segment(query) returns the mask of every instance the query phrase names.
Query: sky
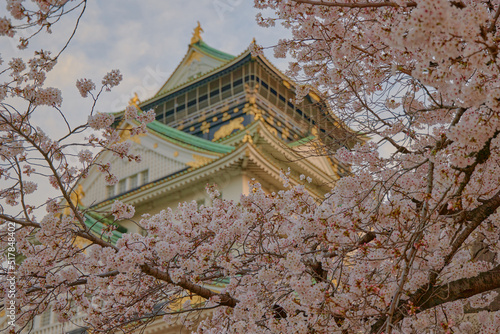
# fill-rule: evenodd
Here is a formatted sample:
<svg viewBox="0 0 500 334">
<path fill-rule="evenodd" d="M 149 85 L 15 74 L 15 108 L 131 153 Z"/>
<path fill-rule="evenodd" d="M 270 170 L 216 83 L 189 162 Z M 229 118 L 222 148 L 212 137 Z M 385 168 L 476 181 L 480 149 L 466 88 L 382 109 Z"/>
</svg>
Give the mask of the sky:
<svg viewBox="0 0 500 334">
<path fill-rule="evenodd" d="M 63 111 L 69 118 L 71 125 L 76 125 L 87 120 L 92 100 L 81 98 L 74 84 L 78 78 L 89 78 L 98 84 L 107 72 L 113 69 L 119 69 L 123 75 L 123 82 L 112 91 L 102 95 L 96 109 L 102 112 L 114 112 L 122 110 L 135 92 L 142 101 L 152 97 L 168 78 L 186 53 L 193 31 L 199 21 L 204 31 L 202 38 L 209 45 L 224 52 L 237 55 L 244 51 L 255 37 L 259 45 L 270 48 L 264 52 L 279 69 L 286 70 L 287 62 L 282 59 L 274 59 L 271 47 L 288 33 L 282 27 L 264 28 L 258 26 L 255 20 L 256 11 L 251 0 L 115 0 L 97 1 L 90 1 L 75 36 L 60 58 L 54 70 L 49 73 L 46 85 L 60 88 L 63 94 Z M 25 52 L 17 50 L 12 40 L 0 39 L 0 53 L 4 61 L 16 56 L 27 58 L 37 49 L 51 50 L 56 53 L 63 45 L 72 32 L 76 15 L 68 15 L 55 25 L 52 34 L 41 33 Z M 35 120 L 48 132 L 56 136 L 61 129 L 60 124 L 61 120 L 53 110 L 45 110 L 41 109 Z M 4 8 L 0 10 L 0 17 L 4 16 L 2 12 Z"/>
</svg>

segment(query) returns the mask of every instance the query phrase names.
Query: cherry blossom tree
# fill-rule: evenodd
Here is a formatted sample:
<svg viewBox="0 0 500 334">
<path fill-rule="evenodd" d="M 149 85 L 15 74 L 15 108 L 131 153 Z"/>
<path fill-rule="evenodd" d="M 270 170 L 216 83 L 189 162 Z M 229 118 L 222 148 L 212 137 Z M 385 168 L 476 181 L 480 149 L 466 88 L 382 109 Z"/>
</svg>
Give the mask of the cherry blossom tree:
<svg viewBox="0 0 500 334">
<path fill-rule="evenodd" d="M 109 239 L 117 221 L 134 217 L 134 207 L 116 201 L 110 212 L 97 217 L 91 208 L 78 207 L 70 198 L 73 190 L 92 165 L 98 167 L 110 183 L 117 182 L 109 165 L 100 165 L 93 148 L 107 149 L 126 159 L 141 160 L 129 154 L 127 143 L 120 143 L 112 115 L 90 110 L 88 123 L 72 128 L 60 139 L 50 139 L 30 118 L 42 105 L 55 109 L 64 120 L 59 89 L 42 86 L 45 73 L 53 68 L 58 56 L 38 51 L 32 60 L 11 59 L 2 71 L 0 115 L 1 197 L 10 210 L 2 207 L 0 240 L 4 249 L 14 248 L 22 260 L 10 261 L 1 281 L 5 309 L 12 304 L 10 276 L 14 275 L 17 290 L 15 295 L 16 325 L 5 329 L 19 332 L 51 304 L 61 322 L 71 321 L 76 307 L 87 315 L 86 324 L 96 332 L 133 331 L 162 316 L 165 321 L 182 323 L 200 333 L 497 333 L 500 322 L 496 289 L 500 289 L 500 167 L 500 93 L 497 20 L 500 15 L 500 1 L 384 0 L 256 0 L 254 4 L 275 16 L 257 18 L 266 27 L 281 22 L 292 31 L 292 39 L 279 41 L 275 55 L 295 58 L 288 73 L 306 85 L 297 94 L 304 95 L 310 85 L 319 89 L 340 118 L 338 126 L 348 126 L 371 140 L 351 149 L 338 147 L 341 142 L 325 147 L 327 152 L 351 167 L 351 174 L 341 179 L 322 200 L 308 194 L 306 177 L 297 187 L 289 185 L 289 175 L 283 174 L 284 190 L 267 195 L 255 181 L 249 195 L 242 195 L 238 203 L 221 199 L 215 186 L 207 187 L 214 204 L 198 208 L 196 202 L 180 204 L 176 211 L 168 209 L 138 221 L 145 234 L 124 234 L 115 244 Z M 35 1 L 31 11 L 23 1 L 6 1 L 12 18 L 24 23 L 16 26 L 10 18 L 0 19 L 0 34 L 12 38 L 18 29 L 31 25 L 45 29 L 52 28 L 58 17 L 71 9 L 84 11 L 86 1 Z M 96 101 L 101 93 L 120 83 L 119 71 L 110 71 L 98 86 L 88 78 L 76 81 L 82 96 Z M 61 195 L 42 204 L 46 214 L 39 217 L 29 195 L 38 191 L 33 176 L 44 176 Z M 140 134 L 155 115 L 129 107 L 123 116 L 142 124 L 129 131 Z M 101 235 L 94 234 L 85 223 L 89 216 L 105 223 Z M 92 130 L 83 144 L 71 139 L 83 130 Z M 18 99 L 27 103 L 27 109 L 14 108 L 7 99 Z M 195 325 L 197 313 L 210 310 L 211 317 Z M 69 163 L 72 147 L 78 147 L 79 164 Z M 26 47 L 29 40 L 22 39 L 19 46 Z M 75 241 L 85 239 L 85 247 Z M 219 282 L 219 289 L 208 288 Z"/>
</svg>

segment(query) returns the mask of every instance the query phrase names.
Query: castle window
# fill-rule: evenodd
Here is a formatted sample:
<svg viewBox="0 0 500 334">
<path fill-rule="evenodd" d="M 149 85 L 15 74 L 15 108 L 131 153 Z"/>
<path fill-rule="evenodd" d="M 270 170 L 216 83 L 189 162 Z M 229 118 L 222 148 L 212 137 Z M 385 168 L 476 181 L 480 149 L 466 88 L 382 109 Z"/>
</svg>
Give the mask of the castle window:
<svg viewBox="0 0 500 334">
<path fill-rule="evenodd" d="M 149 175 L 148 170 L 141 172 L 141 184 L 145 184 L 149 182 Z"/>
<path fill-rule="evenodd" d="M 219 89 L 216 89 L 210 92 L 210 96 L 211 98 L 219 94 Z"/>
<path fill-rule="evenodd" d="M 43 313 L 42 314 L 40 320 L 40 326 L 42 327 L 50 325 L 51 321 L 51 309 L 49 308 Z"/>
<path fill-rule="evenodd" d="M 235 87 L 242 84 L 243 82 L 243 80 L 241 79 L 237 79 L 239 80 L 235 80 L 233 84 L 234 88 Z"/>
<path fill-rule="evenodd" d="M 127 179 L 123 179 L 119 181 L 118 186 L 118 192 L 119 194 L 124 193 L 127 189 Z"/>
<path fill-rule="evenodd" d="M 175 113 L 173 109 L 167 111 L 165 117 L 165 122 L 163 123 L 167 124 L 173 122 L 175 119 Z"/>
<path fill-rule="evenodd" d="M 156 120 L 160 122 L 163 122 L 164 116 L 163 114 L 157 114 L 156 116 Z"/>
<path fill-rule="evenodd" d="M 107 191 L 107 197 L 109 198 L 114 196 L 115 194 L 115 186 L 113 185 L 111 185 L 106 187 Z"/>
<path fill-rule="evenodd" d="M 130 190 L 136 188 L 138 185 L 138 175 L 136 174 L 132 176 L 129 179 L 129 188 Z"/>
<path fill-rule="evenodd" d="M 118 181 L 117 189 L 114 185 L 112 186 L 106 186 L 106 193 L 108 198 L 121 194 L 134 189 L 149 182 L 149 170 L 145 170 L 141 172 L 122 179 Z"/>
</svg>

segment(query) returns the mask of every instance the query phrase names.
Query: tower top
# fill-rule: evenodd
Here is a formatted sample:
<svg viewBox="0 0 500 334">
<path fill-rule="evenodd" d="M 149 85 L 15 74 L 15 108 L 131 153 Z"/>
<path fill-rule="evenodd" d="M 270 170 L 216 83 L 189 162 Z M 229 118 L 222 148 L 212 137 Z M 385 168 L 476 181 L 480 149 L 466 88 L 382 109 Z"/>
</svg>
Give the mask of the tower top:
<svg viewBox="0 0 500 334">
<path fill-rule="evenodd" d="M 202 29 L 199 20 L 197 23 L 197 27 L 194 28 L 194 30 L 193 35 L 191 39 L 191 45 L 199 42 L 202 41 L 201 34 L 201 33 L 205 31 Z"/>
</svg>

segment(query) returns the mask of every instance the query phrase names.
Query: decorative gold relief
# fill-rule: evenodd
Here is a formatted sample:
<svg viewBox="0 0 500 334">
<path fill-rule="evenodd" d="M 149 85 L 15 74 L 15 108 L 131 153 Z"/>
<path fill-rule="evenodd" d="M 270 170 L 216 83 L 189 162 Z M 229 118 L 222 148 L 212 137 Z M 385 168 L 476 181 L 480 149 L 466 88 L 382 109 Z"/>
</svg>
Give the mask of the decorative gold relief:
<svg viewBox="0 0 500 334">
<path fill-rule="evenodd" d="M 189 56 L 189 57 L 186 62 L 186 65 L 188 65 L 192 63 L 193 61 L 197 61 L 199 62 L 203 56 L 202 54 L 195 51 Z"/>
<path fill-rule="evenodd" d="M 154 147 L 155 149 L 158 148 L 158 143 L 156 143 L 153 145 L 153 149 Z"/>
<path fill-rule="evenodd" d="M 202 122 L 206 120 L 206 115 L 204 115 L 206 114 L 202 115 L 198 118 L 197 122 Z"/>
<path fill-rule="evenodd" d="M 277 123 L 278 128 L 279 127 L 283 126 L 282 125 L 282 124 L 279 120 Z"/>
<path fill-rule="evenodd" d="M 242 130 L 245 128 L 242 124 L 244 120 L 244 117 L 238 117 L 238 118 L 231 120 L 228 124 L 221 126 L 221 128 L 215 132 L 213 140 L 214 141 L 225 137 L 232 133 L 235 130 Z"/>
<path fill-rule="evenodd" d="M 193 127 L 192 125 L 189 129 L 189 131 L 193 132 L 195 129 L 194 125 Z"/>
<path fill-rule="evenodd" d="M 267 118 L 267 122 L 271 125 L 274 125 L 274 118 L 273 120 L 272 116 L 270 116 Z"/>
<path fill-rule="evenodd" d="M 247 84 L 245 84 L 245 90 L 247 101 L 248 101 L 250 105 L 252 105 L 256 103 L 256 94 L 258 90 L 259 85 L 257 84 L 253 87 L 252 88 Z"/>
<path fill-rule="evenodd" d="M 284 128 L 282 131 L 282 138 L 283 140 L 287 140 L 289 138 L 290 134 L 288 128 Z"/>
<path fill-rule="evenodd" d="M 311 129 L 311 134 L 316 137 L 318 137 L 318 131 L 317 127 L 313 126 Z"/>
<path fill-rule="evenodd" d="M 184 125 L 182 124 L 178 126 L 177 129 L 178 130 L 182 131 L 184 129 Z"/>
<path fill-rule="evenodd" d="M 266 128 L 273 134 L 276 136 L 278 135 L 277 130 L 277 129 L 273 127 L 268 125 L 269 124 L 265 124 Z"/>
<path fill-rule="evenodd" d="M 244 142 L 242 143 L 250 142 L 248 143 L 253 143 L 253 138 L 251 136 L 249 131 L 247 131 L 242 141 Z"/>
<path fill-rule="evenodd" d="M 173 157 L 177 157 L 179 154 L 178 150 L 177 152 L 176 150 L 173 155 L 175 156 Z"/>
<path fill-rule="evenodd" d="M 217 117 L 213 117 L 212 120 L 212 122 L 215 122 L 219 119 Z"/>
<path fill-rule="evenodd" d="M 224 112 L 222 119 L 223 122 L 228 120 L 232 117 L 226 112 Z"/>
<path fill-rule="evenodd" d="M 235 113 L 237 113 L 239 110 L 239 108 L 234 108 L 233 111 Z"/>
<path fill-rule="evenodd" d="M 193 157 L 194 161 L 188 162 L 186 164 L 191 167 L 196 168 L 201 166 L 213 160 L 213 158 L 210 158 L 194 154 L 193 153 Z"/>
<path fill-rule="evenodd" d="M 120 143 L 130 139 L 133 143 L 134 142 L 138 144 L 141 144 L 141 140 L 140 137 L 147 135 L 145 134 L 135 135 L 131 137 L 130 132 L 130 130 L 133 128 L 129 123 L 123 130 L 120 134 Z"/>
<path fill-rule="evenodd" d="M 229 106 L 225 105 L 219 110 L 222 112 L 227 112 L 229 110 Z"/>
<path fill-rule="evenodd" d="M 246 107 L 243 109 L 244 113 L 252 115 L 254 115 L 254 119 L 255 121 L 261 119 L 263 119 L 263 115 L 264 111 L 258 108 L 254 105 L 253 105 Z"/>
<path fill-rule="evenodd" d="M 291 87 L 291 85 L 288 81 L 284 80 L 283 79 L 283 84 L 286 88 L 290 89 Z"/>
<path fill-rule="evenodd" d="M 200 128 L 201 129 L 203 134 L 208 133 L 209 133 L 210 127 L 210 123 L 209 123 L 205 121 L 206 122 L 203 122 Z"/>
</svg>

